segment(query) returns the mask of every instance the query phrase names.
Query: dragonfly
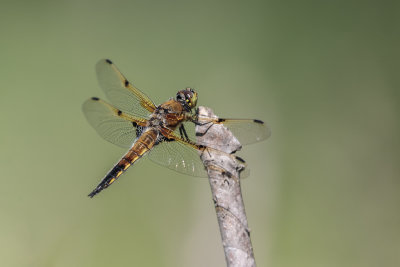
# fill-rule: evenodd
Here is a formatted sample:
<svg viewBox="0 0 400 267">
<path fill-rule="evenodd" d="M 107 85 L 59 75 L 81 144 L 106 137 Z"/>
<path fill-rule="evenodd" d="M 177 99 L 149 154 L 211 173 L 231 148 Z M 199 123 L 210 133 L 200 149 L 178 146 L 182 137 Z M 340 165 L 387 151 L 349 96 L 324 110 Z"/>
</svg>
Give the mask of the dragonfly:
<svg viewBox="0 0 400 267">
<path fill-rule="evenodd" d="M 128 149 L 121 159 L 117 162 L 88 196 L 93 197 L 112 184 L 132 165 L 140 159 L 145 156 L 154 162 L 175 171 L 192 176 L 207 177 L 207 172 L 199 155 L 208 149 L 212 149 L 217 144 L 198 142 L 196 138 L 195 126 L 200 124 L 196 108 L 198 93 L 191 88 L 178 91 L 176 96 L 159 105 L 155 105 L 151 99 L 127 80 L 110 59 L 102 59 L 96 65 L 96 71 L 99 84 L 110 103 L 94 96 L 83 103 L 82 110 L 87 120 L 102 138 L 118 146 Z M 263 121 L 254 119 L 240 119 L 202 118 L 201 124 L 222 124 L 232 132 L 242 145 L 249 144 L 267 139 L 270 135 L 270 130 Z"/>
</svg>

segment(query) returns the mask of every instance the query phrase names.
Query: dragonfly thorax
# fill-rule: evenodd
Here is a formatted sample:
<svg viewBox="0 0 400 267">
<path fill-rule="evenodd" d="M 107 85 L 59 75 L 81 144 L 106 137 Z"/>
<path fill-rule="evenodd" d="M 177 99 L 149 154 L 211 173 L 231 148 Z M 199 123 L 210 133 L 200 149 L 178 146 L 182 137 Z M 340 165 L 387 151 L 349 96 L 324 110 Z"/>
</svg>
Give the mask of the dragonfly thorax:
<svg viewBox="0 0 400 267">
<path fill-rule="evenodd" d="M 156 107 L 156 109 L 150 116 L 147 127 L 165 127 L 173 130 L 182 122 L 187 118 L 188 111 L 186 111 L 186 107 L 180 102 L 174 99 L 171 99 Z"/>
</svg>

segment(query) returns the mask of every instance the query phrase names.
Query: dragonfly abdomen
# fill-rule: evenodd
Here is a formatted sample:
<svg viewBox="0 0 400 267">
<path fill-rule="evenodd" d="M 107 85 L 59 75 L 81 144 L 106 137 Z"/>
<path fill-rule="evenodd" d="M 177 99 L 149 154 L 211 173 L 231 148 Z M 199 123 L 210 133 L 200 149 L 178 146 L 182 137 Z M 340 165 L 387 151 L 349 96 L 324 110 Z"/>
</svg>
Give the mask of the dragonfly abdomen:
<svg viewBox="0 0 400 267">
<path fill-rule="evenodd" d="M 139 159 L 147 152 L 153 147 L 157 139 L 157 135 L 158 135 L 156 131 L 146 131 L 138 138 L 131 148 L 120 160 L 108 173 L 98 185 L 88 196 L 92 198 L 94 196 L 109 186 L 114 182 L 133 164 Z"/>
</svg>

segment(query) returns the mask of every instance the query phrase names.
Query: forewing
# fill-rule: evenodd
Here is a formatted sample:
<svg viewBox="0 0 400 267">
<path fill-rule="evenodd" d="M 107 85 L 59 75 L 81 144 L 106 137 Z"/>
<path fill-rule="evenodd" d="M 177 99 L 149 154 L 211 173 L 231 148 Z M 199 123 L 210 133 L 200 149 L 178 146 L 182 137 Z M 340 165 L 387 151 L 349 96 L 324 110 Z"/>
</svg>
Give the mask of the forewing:
<svg viewBox="0 0 400 267">
<path fill-rule="evenodd" d="M 96 130 L 98 134 L 106 140 L 123 148 L 129 148 L 136 138 L 138 133 L 140 134 L 143 126 L 145 126 L 146 120 L 132 116 L 114 107 L 101 99 L 95 98 L 86 100 L 82 107 L 84 113 L 90 125 Z"/>
<path fill-rule="evenodd" d="M 234 135 L 240 142 L 243 145 L 251 144 L 262 141 L 270 137 L 271 133 L 270 129 L 263 121 L 250 119 L 219 119 L 223 125 L 227 127 Z"/>
<path fill-rule="evenodd" d="M 222 119 L 200 118 L 198 123 L 205 124 L 207 130 L 209 127 L 213 127 L 213 125 L 222 125 L 228 128 L 233 134 L 237 138 L 241 145 L 245 145 L 255 143 L 267 139 L 271 134 L 270 128 L 261 121 L 257 120 L 247 119 Z M 188 138 L 192 142 L 216 148 L 220 145 L 213 142 L 214 140 L 208 139 L 207 143 L 199 142 L 197 136 L 203 134 L 198 132 L 196 137 L 195 124 L 192 122 L 184 122 L 182 124 L 184 129 L 177 128 L 174 133 L 184 139 Z M 217 142 L 217 139 L 214 141 Z"/>
<path fill-rule="evenodd" d="M 199 123 L 203 123 L 208 124 L 211 128 L 213 124 L 222 124 L 229 129 L 242 145 L 250 144 L 262 141 L 266 139 L 271 136 L 271 131 L 269 127 L 262 121 L 253 119 L 225 119 L 221 118 L 217 119 L 203 118 L 199 117 Z M 212 141 L 206 145 L 213 146 Z"/>
<path fill-rule="evenodd" d="M 96 71 L 100 87 L 101 87 L 112 104 L 113 104 L 121 110 L 140 117 L 146 117 L 155 110 L 156 107 L 149 97 L 148 97 L 125 78 L 115 65 L 109 59 L 103 59 L 98 62 L 96 66 Z"/>
</svg>

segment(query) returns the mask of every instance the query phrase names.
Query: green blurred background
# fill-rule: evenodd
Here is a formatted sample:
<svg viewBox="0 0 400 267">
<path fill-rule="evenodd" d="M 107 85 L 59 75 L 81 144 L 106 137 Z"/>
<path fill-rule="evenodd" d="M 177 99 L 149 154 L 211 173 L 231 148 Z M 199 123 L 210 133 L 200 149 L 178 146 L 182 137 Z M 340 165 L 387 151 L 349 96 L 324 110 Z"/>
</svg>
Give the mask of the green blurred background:
<svg viewBox="0 0 400 267">
<path fill-rule="evenodd" d="M 212 107 L 218 116 L 258 118 L 269 123 L 273 135 L 267 142 L 245 147 L 241 154 L 249 163 L 252 175 L 241 183 L 258 266 L 398 266 L 400 260 L 399 101 L 399 3 L 394 1 L 93 1 L 0 1 L 0 109 L 1 113 L 0 266 L 224 266 L 225 262 L 208 181 L 184 176 L 144 160 L 129 170 L 118 182 L 94 199 L 86 196 L 125 151 L 101 139 L 85 120 L 80 105 L 91 96 L 105 97 L 95 80 L 94 65 L 100 58 L 111 58 L 126 76 L 158 103 L 174 96 L 177 90 L 192 85 L 199 93 L 199 104 Z"/>
</svg>

